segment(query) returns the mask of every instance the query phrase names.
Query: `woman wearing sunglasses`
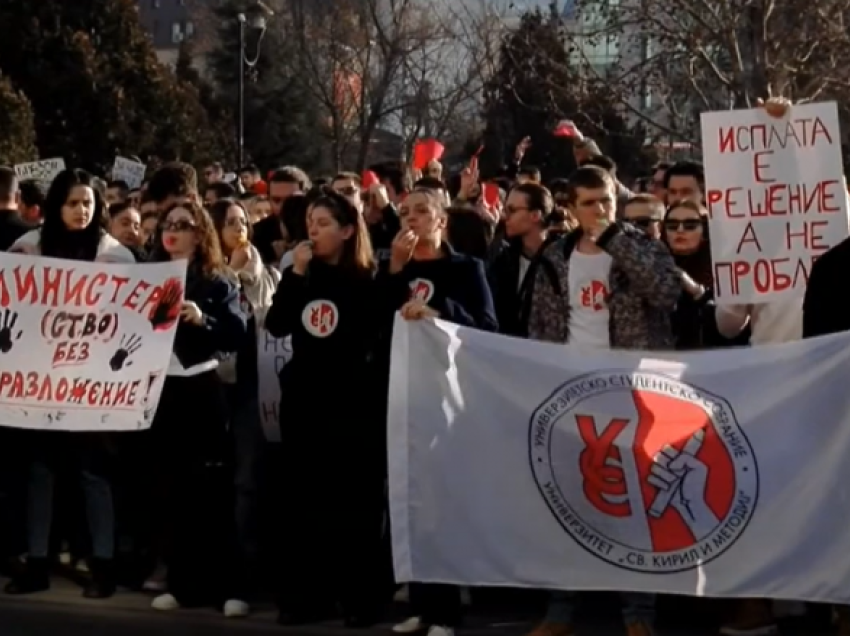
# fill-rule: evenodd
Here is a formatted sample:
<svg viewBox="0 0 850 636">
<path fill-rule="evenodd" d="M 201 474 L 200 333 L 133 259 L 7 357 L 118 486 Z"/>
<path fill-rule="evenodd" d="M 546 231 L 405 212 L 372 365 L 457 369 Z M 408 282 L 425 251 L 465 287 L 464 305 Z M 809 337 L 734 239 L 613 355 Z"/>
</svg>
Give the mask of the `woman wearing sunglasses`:
<svg viewBox="0 0 850 636">
<path fill-rule="evenodd" d="M 152 488 L 149 514 L 157 534 L 159 555 L 167 567 L 167 593 L 153 599 L 152 608 L 171 611 L 180 607 L 217 606 L 228 616 L 244 615 L 245 611 L 235 574 L 234 511 L 230 504 L 233 480 L 226 394 L 217 370 L 221 359 L 237 351 L 245 341 L 247 322 L 236 285 L 229 278 L 214 224 L 206 210 L 196 203 L 177 203 L 167 209 L 155 239 L 151 262 L 187 260 L 187 271 L 183 297 L 178 285 L 163 290 L 163 311 L 150 317 L 154 328 L 177 323 L 172 356 L 150 431 Z"/>
<path fill-rule="evenodd" d="M 705 207 L 692 201 L 681 201 L 671 205 L 666 212 L 661 229 L 661 240 L 667 245 L 683 275 L 684 291 L 673 317 L 673 324 L 677 349 L 701 349 L 738 344 L 745 344 L 746 340 L 729 341 L 721 336 L 717 330 L 714 317 L 712 264 L 707 221 L 708 213 Z"/>
</svg>

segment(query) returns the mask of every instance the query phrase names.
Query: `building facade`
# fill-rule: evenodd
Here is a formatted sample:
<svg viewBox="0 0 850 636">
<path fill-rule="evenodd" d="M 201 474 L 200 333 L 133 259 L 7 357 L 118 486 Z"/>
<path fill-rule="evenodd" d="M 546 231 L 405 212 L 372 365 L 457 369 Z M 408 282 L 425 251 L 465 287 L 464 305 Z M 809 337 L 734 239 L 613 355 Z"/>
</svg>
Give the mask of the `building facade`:
<svg viewBox="0 0 850 636">
<path fill-rule="evenodd" d="M 140 22 L 149 34 L 160 61 L 173 66 L 176 62 L 181 41 L 195 34 L 195 26 L 191 16 L 190 6 L 193 0 L 137 0 Z"/>
</svg>

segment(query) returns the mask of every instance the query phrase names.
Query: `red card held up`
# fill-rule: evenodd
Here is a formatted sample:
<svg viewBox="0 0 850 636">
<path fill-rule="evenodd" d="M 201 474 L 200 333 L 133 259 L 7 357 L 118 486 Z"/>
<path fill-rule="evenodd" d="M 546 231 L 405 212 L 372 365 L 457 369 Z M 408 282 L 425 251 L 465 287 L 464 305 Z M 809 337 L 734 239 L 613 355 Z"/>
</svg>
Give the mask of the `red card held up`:
<svg viewBox="0 0 850 636">
<path fill-rule="evenodd" d="M 444 145 L 435 139 L 426 139 L 415 142 L 413 153 L 413 168 L 416 170 L 423 170 L 431 160 L 440 160 L 443 155 L 445 149 Z"/>
<path fill-rule="evenodd" d="M 367 170 L 362 173 L 361 178 L 361 186 L 362 190 L 368 190 L 374 185 L 380 182 L 378 175 L 373 171 Z"/>
</svg>

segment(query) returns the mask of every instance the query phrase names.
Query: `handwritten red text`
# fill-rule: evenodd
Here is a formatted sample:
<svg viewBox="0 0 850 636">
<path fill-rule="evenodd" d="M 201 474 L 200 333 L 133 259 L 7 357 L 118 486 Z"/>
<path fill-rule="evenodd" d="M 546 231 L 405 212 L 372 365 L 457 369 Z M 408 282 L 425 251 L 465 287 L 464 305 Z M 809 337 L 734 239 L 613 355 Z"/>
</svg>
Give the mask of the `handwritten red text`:
<svg viewBox="0 0 850 636">
<path fill-rule="evenodd" d="M 135 408 L 143 396 L 139 390 L 141 380 L 121 382 L 106 382 L 80 378 L 70 379 L 63 377 L 54 377 L 49 374 L 3 371 L 0 375 L 0 402 L 18 400 L 46 404 L 66 404 L 95 407 L 126 408 Z"/>
</svg>

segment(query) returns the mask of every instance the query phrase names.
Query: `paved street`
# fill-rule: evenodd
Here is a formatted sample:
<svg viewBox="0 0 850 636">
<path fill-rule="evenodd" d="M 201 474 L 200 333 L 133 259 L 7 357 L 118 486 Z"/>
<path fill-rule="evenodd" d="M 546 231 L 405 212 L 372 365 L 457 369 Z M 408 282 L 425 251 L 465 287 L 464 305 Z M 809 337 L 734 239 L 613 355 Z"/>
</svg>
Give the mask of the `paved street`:
<svg viewBox="0 0 850 636">
<path fill-rule="evenodd" d="M 166 633 L 170 636 L 224 636 L 231 634 L 290 636 L 386 636 L 391 634 L 390 623 L 371 630 L 359 632 L 346 630 L 338 623 L 331 622 L 317 626 L 285 629 L 274 624 L 274 614 L 270 606 L 262 607 L 248 619 L 225 619 L 213 610 L 199 610 L 162 613 L 149 609 L 149 596 L 124 592 L 105 602 L 89 601 L 81 598 L 79 587 L 55 578 L 54 588 L 49 592 L 24 598 L 15 598 L 0 594 L 0 636 L 147 636 L 158 633 Z M 494 617 L 470 616 L 466 627 L 462 632 L 462 636 L 521 636 L 530 628 L 530 622 L 508 617 Z M 623 636 L 623 631 L 615 619 L 608 623 L 581 624 L 580 636 Z M 709 636 L 714 630 L 698 629 L 696 625 L 694 630 L 664 630 L 660 636 Z M 783 629 L 782 636 L 826 636 L 830 632 L 819 632 L 808 629 Z"/>
</svg>

